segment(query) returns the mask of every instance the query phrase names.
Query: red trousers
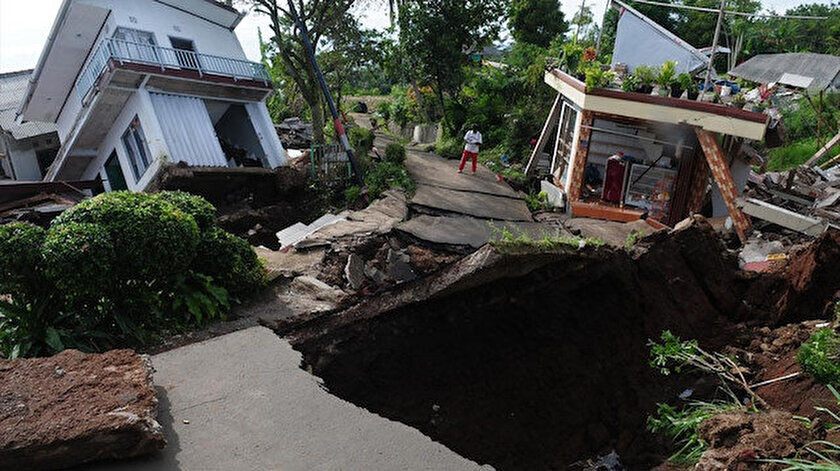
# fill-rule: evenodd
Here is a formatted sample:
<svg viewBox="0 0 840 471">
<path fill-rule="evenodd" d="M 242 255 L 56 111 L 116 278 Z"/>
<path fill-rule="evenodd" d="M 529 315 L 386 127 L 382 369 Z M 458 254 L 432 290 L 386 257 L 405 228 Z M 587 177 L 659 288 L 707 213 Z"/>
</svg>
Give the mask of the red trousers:
<svg viewBox="0 0 840 471">
<path fill-rule="evenodd" d="M 478 153 L 471 152 L 464 149 L 460 163 L 459 167 L 459 171 L 462 171 L 464 168 L 469 157 L 472 159 L 472 172 L 475 173 L 477 169 L 477 161 Z"/>
</svg>

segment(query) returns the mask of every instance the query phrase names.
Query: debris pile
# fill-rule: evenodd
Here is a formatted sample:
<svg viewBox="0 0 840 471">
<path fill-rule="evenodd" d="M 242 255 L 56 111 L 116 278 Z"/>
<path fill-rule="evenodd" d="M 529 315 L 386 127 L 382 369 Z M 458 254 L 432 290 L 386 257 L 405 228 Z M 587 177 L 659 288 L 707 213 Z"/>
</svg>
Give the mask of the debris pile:
<svg viewBox="0 0 840 471">
<path fill-rule="evenodd" d="M 279 124 L 275 124 L 275 128 L 283 146 L 286 149 L 307 149 L 312 146 L 313 138 L 313 129 L 312 124 L 303 122 L 300 118 L 293 117 L 286 119 Z"/>
<path fill-rule="evenodd" d="M 152 380 L 152 369 L 148 359 L 128 350 L 116 350 L 101 354 L 86 354 L 73 350 L 67 350 L 49 358 L 0 360 L 0 431 L 0 469 L 62 469 L 97 460 L 126 458 L 147 454 L 167 445 L 162 430 L 156 419 L 158 402 Z"/>
</svg>

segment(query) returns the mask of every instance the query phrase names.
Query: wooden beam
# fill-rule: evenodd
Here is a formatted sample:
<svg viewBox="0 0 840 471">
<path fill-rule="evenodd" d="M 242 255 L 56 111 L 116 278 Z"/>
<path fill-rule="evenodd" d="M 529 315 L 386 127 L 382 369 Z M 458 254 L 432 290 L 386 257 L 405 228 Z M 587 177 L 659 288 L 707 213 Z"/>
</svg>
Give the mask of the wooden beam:
<svg viewBox="0 0 840 471">
<path fill-rule="evenodd" d="M 589 144 L 592 131 L 591 127 L 594 122 L 594 113 L 585 109 L 582 113 L 580 127 L 577 132 L 577 141 L 575 147 L 575 153 L 571 158 L 569 174 L 568 196 L 570 201 L 574 202 L 580 199 L 584 181 L 585 168 L 588 160 Z"/>
<path fill-rule="evenodd" d="M 530 175 L 533 171 L 545 146 L 547 143 L 548 137 L 551 133 L 558 125 L 557 118 L 562 107 L 562 95 L 558 93 L 543 128 L 536 145 L 532 152 L 525 170 L 525 175 Z"/>
<path fill-rule="evenodd" d="M 835 146 L 840 142 L 840 131 L 827 144 L 820 149 L 809 159 L 803 164 L 806 166 L 811 167 L 815 165 Z"/>
<path fill-rule="evenodd" d="M 712 174 L 723 198 L 737 233 L 742 242 L 746 241 L 747 233 L 751 226 L 749 220 L 737 203 L 739 192 L 730 171 L 727 160 L 722 149 L 717 140 L 717 135 L 703 129 L 695 127 L 695 131 Z"/>
</svg>

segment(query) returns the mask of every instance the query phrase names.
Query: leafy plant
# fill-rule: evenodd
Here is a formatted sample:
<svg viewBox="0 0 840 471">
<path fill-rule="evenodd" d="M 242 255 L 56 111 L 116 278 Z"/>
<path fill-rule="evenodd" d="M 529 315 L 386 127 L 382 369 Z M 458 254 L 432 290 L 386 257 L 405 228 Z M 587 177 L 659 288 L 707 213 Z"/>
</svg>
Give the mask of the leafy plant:
<svg viewBox="0 0 840 471">
<path fill-rule="evenodd" d="M 645 65 L 638 65 L 634 70 L 633 74 L 636 78 L 641 86 L 648 86 L 653 85 L 657 78 L 659 74 L 658 70 L 653 67 Z"/>
<path fill-rule="evenodd" d="M 562 47 L 561 67 L 568 73 L 573 74 L 577 73 L 582 58 L 584 54 L 584 47 L 572 42 L 567 42 Z"/>
<path fill-rule="evenodd" d="M 767 463 L 779 464 L 783 466 L 785 471 L 840 471 L 840 445 L 826 441 L 821 440 L 809 443 L 803 450 L 814 458 L 807 458 L 801 457 L 790 459 L 780 459 L 760 460 Z"/>
<path fill-rule="evenodd" d="M 216 284 L 226 289 L 233 298 L 241 300 L 262 288 L 265 284 L 265 272 L 259 259 L 247 241 L 227 232 L 220 228 L 216 227 L 205 232 L 202 237 L 192 269 L 198 273 L 210 276 Z"/>
<path fill-rule="evenodd" d="M 406 152 L 405 147 L 400 144 L 396 143 L 389 143 L 386 147 L 385 152 L 385 156 L 384 160 L 389 163 L 397 165 L 402 165 L 405 161 L 406 156 Z"/>
<path fill-rule="evenodd" d="M 348 134 L 348 138 L 356 155 L 361 156 L 366 156 L 372 149 L 374 145 L 375 135 L 372 131 L 361 127 L 354 127 L 349 129 Z"/>
<path fill-rule="evenodd" d="M 821 328 L 808 341 L 801 346 L 797 354 L 797 361 L 804 372 L 814 377 L 818 382 L 840 388 L 840 338 L 832 328 Z"/>
<path fill-rule="evenodd" d="M 606 88 L 611 85 L 615 77 L 614 72 L 602 68 L 600 63 L 594 62 L 588 62 L 589 65 L 584 69 L 586 77 L 585 79 L 586 87 L 590 89 Z"/>
<path fill-rule="evenodd" d="M 225 320 L 231 304 L 231 299 L 226 289 L 215 284 L 210 276 L 193 272 L 189 272 L 178 276 L 175 285 L 172 297 L 171 309 L 175 315 L 180 315 L 185 321 L 183 325 L 204 325 L 211 320 Z"/>
<path fill-rule="evenodd" d="M 626 92 L 636 92 L 640 85 L 639 79 L 633 74 L 628 74 L 622 83 L 622 90 Z"/>
<path fill-rule="evenodd" d="M 680 86 L 684 90 L 691 90 L 695 89 L 694 81 L 690 74 L 684 72 L 677 76 L 676 81 Z"/>
<path fill-rule="evenodd" d="M 548 208 L 548 194 L 544 191 L 537 193 L 533 193 L 526 195 L 525 200 L 526 204 L 531 211 L 539 211 Z"/>
<path fill-rule="evenodd" d="M 344 193 L 344 197 L 346 202 L 349 206 L 353 206 L 359 202 L 362 196 L 362 191 L 360 187 L 356 185 L 354 185 L 345 189 Z"/>
<path fill-rule="evenodd" d="M 669 457 L 668 461 L 687 465 L 696 464 L 703 452 L 708 448 L 708 444 L 699 437 L 698 428 L 702 422 L 718 414 L 734 410 L 740 407 L 737 403 L 692 401 L 680 409 L 664 403 L 658 403 L 656 414 L 647 417 L 647 429 L 653 433 L 661 433 L 671 438 L 679 449 Z"/>
<path fill-rule="evenodd" d="M 633 230 L 626 236 L 625 243 L 625 248 L 631 248 L 637 244 L 644 236 L 644 232 L 640 230 Z"/>
<path fill-rule="evenodd" d="M 512 253 L 532 251 L 548 251 L 557 250 L 563 247 L 572 247 L 581 249 L 587 246 L 602 246 L 606 244 L 603 240 L 596 238 L 582 238 L 560 235 L 554 235 L 546 234 L 537 239 L 532 238 L 529 234 L 523 231 L 519 231 L 515 234 L 509 230 L 507 226 L 499 228 L 491 223 L 491 227 L 493 231 L 493 237 L 490 242 L 493 247 L 504 253 Z"/>
<path fill-rule="evenodd" d="M 381 162 L 372 167 L 365 177 L 365 184 L 372 199 L 378 198 L 387 190 L 393 187 L 401 187 L 410 193 L 414 190 L 415 184 L 408 174 L 404 166 L 387 162 Z"/>
<path fill-rule="evenodd" d="M 377 107 L 377 112 L 382 118 L 386 123 L 390 121 L 391 115 L 391 103 L 388 101 L 382 101 Z"/>
<path fill-rule="evenodd" d="M 671 84 L 676 76 L 676 62 L 672 60 L 666 60 L 660 68 L 657 76 L 656 81 L 662 88 L 667 89 Z"/>
</svg>

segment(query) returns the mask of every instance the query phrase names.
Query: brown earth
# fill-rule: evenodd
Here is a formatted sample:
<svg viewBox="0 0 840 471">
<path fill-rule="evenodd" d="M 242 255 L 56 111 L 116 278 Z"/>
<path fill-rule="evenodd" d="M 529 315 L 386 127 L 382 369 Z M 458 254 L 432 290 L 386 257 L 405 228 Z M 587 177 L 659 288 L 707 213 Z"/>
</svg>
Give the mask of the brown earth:
<svg viewBox="0 0 840 471">
<path fill-rule="evenodd" d="M 147 359 L 129 350 L 116 350 L 101 354 L 86 354 L 73 350 L 67 350 L 50 358 L 0 360 L 0 430 L 5 431 L 0 438 L 0 469 L 61 469 L 96 460 L 137 456 L 163 448 L 166 442 L 156 418 L 157 400 L 151 377 L 152 371 Z"/>
</svg>

